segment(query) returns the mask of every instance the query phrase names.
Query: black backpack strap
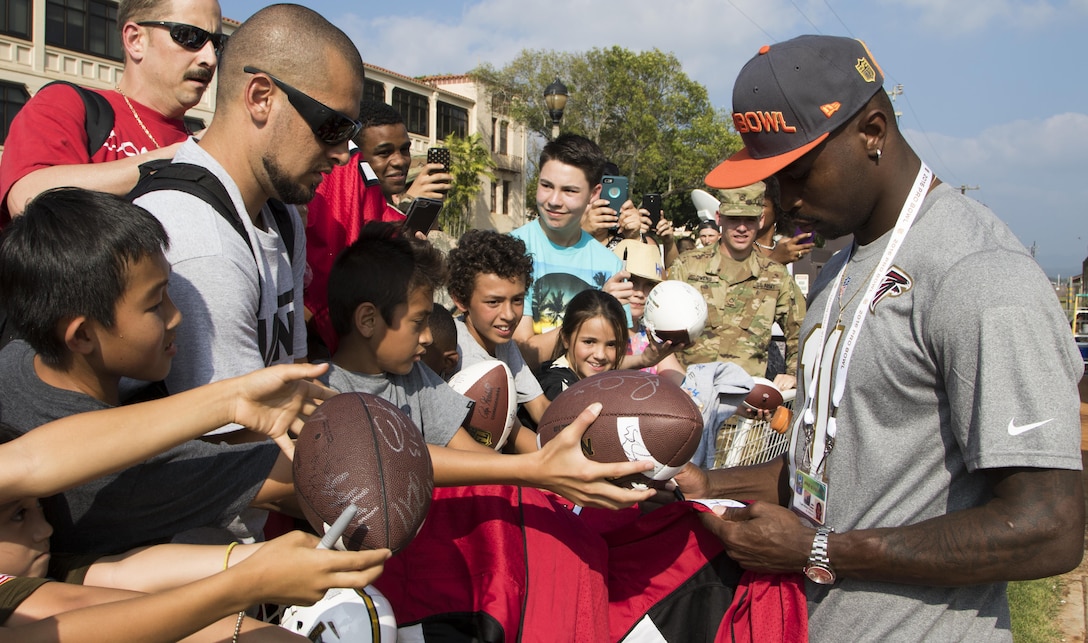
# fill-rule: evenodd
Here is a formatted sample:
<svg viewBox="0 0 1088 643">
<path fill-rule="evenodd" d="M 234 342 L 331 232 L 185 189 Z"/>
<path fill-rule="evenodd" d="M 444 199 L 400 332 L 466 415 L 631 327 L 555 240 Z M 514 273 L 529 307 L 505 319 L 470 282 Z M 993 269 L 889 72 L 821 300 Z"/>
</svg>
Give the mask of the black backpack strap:
<svg viewBox="0 0 1088 643">
<path fill-rule="evenodd" d="M 175 163 L 168 159 L 158 159 L 140 165 L 140 179 L 126 198 L 131 201 L 151 192 L 167 190 L 174 190 L 190 194 L 207 203 L 221 215 L 243 239 L 253 255 L 254 249 L 242 220 L 223 184 L 211 171 L 201 166 L 187 163 Z"/>
<path fill-rule="evenodd" d="M 70 82 L 58 80 L 44 85 L 41 89 L 54 85 L 66 85 L 75 90 L 82 100 L 85 110 L 85 127 L 88 138 L 88 154 L 91 156 L 101 148 L 113 130 L 115 116 L 112 106 L 101 94 Z"/>
<path fill-rule="evenodd" d="M 288 259 L 289 263 L 294 264 L 295 231 L 293 223 L 293 219 L 287 207 L 283 202 L 276 199 L 268 199 L 267 204 L 278 229 L 287 251 Z"/>
</svg>

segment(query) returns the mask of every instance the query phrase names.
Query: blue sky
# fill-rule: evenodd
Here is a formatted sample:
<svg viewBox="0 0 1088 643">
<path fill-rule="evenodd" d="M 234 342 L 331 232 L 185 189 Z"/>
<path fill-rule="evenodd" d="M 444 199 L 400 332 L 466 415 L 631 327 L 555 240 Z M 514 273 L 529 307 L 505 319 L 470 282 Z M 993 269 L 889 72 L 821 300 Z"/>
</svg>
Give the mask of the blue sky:
<svg viewBox="0 0 1088 643">
<path fill-rule="evenodd" d="M 1036 258 L 1050 276 L 1079 274 L 1088 246 L 1088 0 L 752 0 L 509 0 L 382 2 L 336 2 L 332 0 L 304 0 L 300 3 L 319 11 L 353 38 L 366 61 L 407 75 L 462 73 L 485 61 L 500 67 L 526 48 L 578 51 L 617 44 L 633 50 L 656 48 L 676 54 L 690 77 L 706 86 L 715 105 L 728 110 L 735 73 L 762 45 L 808 32 L 863 38 L 886 74 L 886 88 L 903 84 L 903 95 L 897 98 L 902 126 L 915 149 L 947 184 L 980 188 L 966 193 L 990 206 L 1027 247 L 1036 244 Z M 257 0 L 221 0 L 224 16 L 241 21 L 267 3 Z M 567 109 L 577 109 L 576 95 Z"/>
</svg>

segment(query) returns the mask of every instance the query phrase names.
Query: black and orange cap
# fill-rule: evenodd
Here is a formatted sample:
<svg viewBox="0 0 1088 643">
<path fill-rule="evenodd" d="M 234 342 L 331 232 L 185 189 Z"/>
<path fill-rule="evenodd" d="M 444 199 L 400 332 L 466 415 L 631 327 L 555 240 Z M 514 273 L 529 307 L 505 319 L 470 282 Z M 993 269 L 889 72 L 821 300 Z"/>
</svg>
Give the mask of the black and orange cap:
<svg viewBox="0 0 1088 643">
<path fill-rule="evenodd" d="M 707 175 L 706 184 L 711 187 L 728 189 L 747 186 L 770 177 L 818 145 L 832 132 L 855 115 L 883 87 L 883 73 L 862 41 L 845 37 L 805 35 L 771 46 L 764 46 L 742 69 L 734 86 L 732 122 L 745 144 L 745 148 L 724 161 Z"/>
</svg>

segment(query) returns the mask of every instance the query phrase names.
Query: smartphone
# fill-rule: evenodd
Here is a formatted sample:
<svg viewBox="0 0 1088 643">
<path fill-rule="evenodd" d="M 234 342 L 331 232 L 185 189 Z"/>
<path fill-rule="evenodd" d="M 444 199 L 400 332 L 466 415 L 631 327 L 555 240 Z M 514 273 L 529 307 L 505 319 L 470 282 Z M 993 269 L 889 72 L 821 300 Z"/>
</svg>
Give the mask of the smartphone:
<svg viewBox="0 0 1088 643">
<path fill-rule="evenodd" d="M 623 205 L 628 199 L 628 178 L 623 176 L 606 175 L 602 177 L 602 186 L 601 197 L 609 201 L 609 205 L 618 215 Z"/>
<path fill-rule="evenodd" d="M 450 170 L 450 162 L 451 158 L 449 149 L 441 147 L 432 147 L 428 149 L 427 156 L 427 163 L 432 164 L 437 163 L 442 164 L 444 173 L 448 173 Z"/>
<path fill-rule="evenodd" d="M 644 194 L 642 199 L 641 208 L 647 210 L 651 221 L 650 228 L 651 231 L 655 230 L 657 225 L 661 218 L 662 214 L 662 202 L 661 195 L 656 193 Z"/>
<path fill-rule="evenodd" d="M 409 204 L 407 215 L 402 225 L 402 229 L 406 236 L 414 236 L 417 231 L 425 234 L 430 230 L 443 206 L 443 201 L 424 197 L 418 197 Z"/>
<path fill-rule="evenodd" d="M 808 236 L 803 238 L 798 241 L 801 243 L 815 243 L 815 235 L 811 232 Z M 801 227 L 795 227 L 794 236 L 800 235 L 805 232 L 799 228 Z"/>
</svg>

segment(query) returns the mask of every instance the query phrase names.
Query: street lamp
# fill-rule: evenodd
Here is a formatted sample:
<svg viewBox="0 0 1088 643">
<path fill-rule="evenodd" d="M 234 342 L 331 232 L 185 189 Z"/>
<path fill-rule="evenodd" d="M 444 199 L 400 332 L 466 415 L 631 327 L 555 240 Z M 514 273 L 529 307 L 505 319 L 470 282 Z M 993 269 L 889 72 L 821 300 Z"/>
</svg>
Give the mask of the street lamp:
<svg viewBox="0 0 1088 643">
<path fill-rule="evenodd" d="M 568 92 L 567 88 L 560 80 L 558 75 L 555 80 L 545 89 L 544 98 L 552 120 L 552 138 L 553 140 L 559 136 L 559 126 L 562 119 L 568 96 Z"/>
</svg>

